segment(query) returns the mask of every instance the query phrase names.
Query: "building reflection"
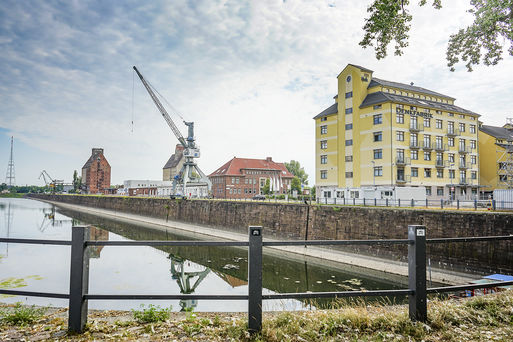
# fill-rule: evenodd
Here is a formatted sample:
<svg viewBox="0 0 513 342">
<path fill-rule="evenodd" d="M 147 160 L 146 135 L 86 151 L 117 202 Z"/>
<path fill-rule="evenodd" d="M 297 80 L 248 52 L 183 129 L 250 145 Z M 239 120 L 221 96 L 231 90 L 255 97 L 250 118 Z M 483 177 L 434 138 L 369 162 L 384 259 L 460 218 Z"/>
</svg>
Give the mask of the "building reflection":
<svg viewBox="0 0 513 342">
<path fill-rule="evenodd" d="M 181 294 L 192 294 L 210 272 L 210 269 L 191 262 L 179 256 L 170 253 L 168 257 L 171 262 L 170 270 L 173 280 L 175 280 L 179 287 Z M 193 299 L 188 299 L 184 300 L 180 300 L 181 311 L 192 311 L 197 305 L 197 300 Z M 186 271 L 186 267 L 190 269 L 197 268 L 205 268 L 202 270 L 192 270 Z"/>
<path fill-rule="evenodd" d="M 94 241 L 108 241 L 109 239 L 109 232 L 103 229 L 95 227 L 96 226 L 89 226 L 89 235 L 88 233 L 89 240 Z M 88 254 L 90 258 L 96 258 L 96 259 L 100 258 L 100 254 L 103 249 L 106 246 L 89 246 L 88 249 Z"/>
</svg>

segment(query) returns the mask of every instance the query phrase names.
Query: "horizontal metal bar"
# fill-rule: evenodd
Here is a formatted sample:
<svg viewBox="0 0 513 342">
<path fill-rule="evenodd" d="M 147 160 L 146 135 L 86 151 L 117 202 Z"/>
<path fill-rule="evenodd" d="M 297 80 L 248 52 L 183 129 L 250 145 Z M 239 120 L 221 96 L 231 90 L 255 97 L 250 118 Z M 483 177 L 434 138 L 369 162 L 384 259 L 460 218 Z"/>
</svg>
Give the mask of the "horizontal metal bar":
<svg viewBox="0 0 513 342">
<path fill-rule="evenodd" d="M 288 293 L 276 294 L 262 295 L 262 299 L 295 299 L 318 298 L 327 298 L 350 297 L 356 297 L 379 296 L 397 296 L 413 294 L 413 291 L 408 289 L 401 289 L 399 290 L 382 290 L 360 291 L 353 291 L 331 292 L 323 292 L 301 293 Z"/>
<path fill-rule="evenodd" d="M 411 244 L 410 240 L 404 239 L 391 239 L 387 240 L 309 240 L 279 241 L 264 241 L 262 245 L 268 247 L 273 246 L 304 246 L 335 245 L 362 245 L 385 244 Z"/>
<path fill-rule="evenodd" d="M 209 300 L 248 300 L 250 296 L 246 295 L 198 295 L 194 294 L 186 295 L 182 294 L 178 295 L 119 295 L 111 294 L 113 295 L 95 294 L 86 294 L 83 298 L 90 300 L 177 300 L 181 299 L 188 300 L 186 299 Z"/>
<path fill-rule="evenodd" d="M 33 244 L 50 245 L 71 245 L 71 241 L 63 240 L 53 240 L 33 239 L 11 238 L 0 238 L 0 242 L 11 243 Z"/>
<path fill-rule="evenodd" d="M 491 236 L 469 237 L 447 238 L 438 238 L 426 239 L 426 243 L 440 243 L 463 242 L 474 242 L 485 241 L 508 240 L 513 240 L 513 235 L 507 235 L 503 236 Z"/>
<path fill-rule="evenodd" d="M 147 241 L 140 240 L 142 241 L 86 241 L 85 244 L 87 246 L 197 246 L 214 246 L 223 247 L 244 246 L 248 246 L 249 243 L 246 241 L 173 241 L 145 240 Z"/>
<path fill-rule="evenodd" d="M 12 290 L 8 290 L 0 289 L 0 294 L 22 296 L 40 297 L 55 298 L 69 299 L 69 294 L 50 293 L 40 292 L 22 291 Z"/>
<path fill-rule="evenodd" d="M 452 286 L 432 288 L 427 288 L 427 293 L 440 293 L 457 291 L 462 290 L 473 289 L 488 288 L 502 286 L 513 285 L 513 281 L 507 281 L 503 282 L 497 282 L 482 284 L 472 284 Z"/>
</svg>

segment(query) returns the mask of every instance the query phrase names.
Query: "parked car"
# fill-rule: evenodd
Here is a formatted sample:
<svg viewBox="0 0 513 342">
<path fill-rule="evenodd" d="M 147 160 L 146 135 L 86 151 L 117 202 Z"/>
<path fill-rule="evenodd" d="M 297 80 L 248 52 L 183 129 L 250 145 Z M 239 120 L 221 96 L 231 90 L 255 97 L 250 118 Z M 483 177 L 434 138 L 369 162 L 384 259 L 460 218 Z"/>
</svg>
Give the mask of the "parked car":
<svg viewBox="0 0 513 342">
<path fill-rule="evenodd" d="M 266 198 L 266 196 L 264 195 L 259 194 L 252 197 L 254 198 L 251 199 L 256 200 L 265 200 Z"/>
<path fill-rule="evenodd" d="M 174 194 L 170 195 L 170 199 L 181 199 L 185 200 L 188 198 L 185 196 L 180 194 L 172 195 Z"/>
</svg>

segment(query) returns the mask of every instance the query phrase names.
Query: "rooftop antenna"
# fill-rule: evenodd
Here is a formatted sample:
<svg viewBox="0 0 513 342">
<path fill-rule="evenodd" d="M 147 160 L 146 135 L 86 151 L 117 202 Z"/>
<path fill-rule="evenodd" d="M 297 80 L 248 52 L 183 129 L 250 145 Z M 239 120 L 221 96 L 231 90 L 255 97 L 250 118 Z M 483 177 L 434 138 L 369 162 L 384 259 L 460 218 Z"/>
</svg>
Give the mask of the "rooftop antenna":
<svg viewBox="0 0 513 342">
<path fill-rule="evenodd" d="M 8 165 L 6 176 L 6 181 L 5 183 L 7 184 L 8 188 L 10 188 L 15 185 L 15 171 L 13 157 L 13 137 L 11 137 L 11 141 L 10 158 Z"/>
</svg>

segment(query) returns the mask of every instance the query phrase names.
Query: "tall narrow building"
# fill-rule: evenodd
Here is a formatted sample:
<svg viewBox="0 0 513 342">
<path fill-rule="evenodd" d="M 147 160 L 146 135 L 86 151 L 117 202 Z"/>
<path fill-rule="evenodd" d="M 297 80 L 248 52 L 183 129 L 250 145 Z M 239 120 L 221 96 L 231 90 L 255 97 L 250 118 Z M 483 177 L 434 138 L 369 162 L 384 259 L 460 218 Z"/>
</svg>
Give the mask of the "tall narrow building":
<svg viewBox="0 0 513 342">
<path fill-rule="evenodd" d="M 110 164 L 108 162 L 105 157 L 103 148 L 93 148 L 91 156 L 89 158 L 82 168 L 82 190 L 87 193 L 92 194 L 103 193 L 105 189 L 110 188 L 111 170 Z"/>
<path fill-rule="evenodd" d="M 372 70 L 349 63 L 338 76 L 338 90 L 334 104 L 315 116 L 316 188 L 318 197 L 356 197 L 359 189 L 370 187 L 388 189 L 399 187 L 424 187 L 428 199 L 452 198 L 469 199 L 477 197 L 479 188 L 478 147 L 478 114 L 455 105 L 455 98 L 417 86 L 375 78 Z"/>
</svg>

